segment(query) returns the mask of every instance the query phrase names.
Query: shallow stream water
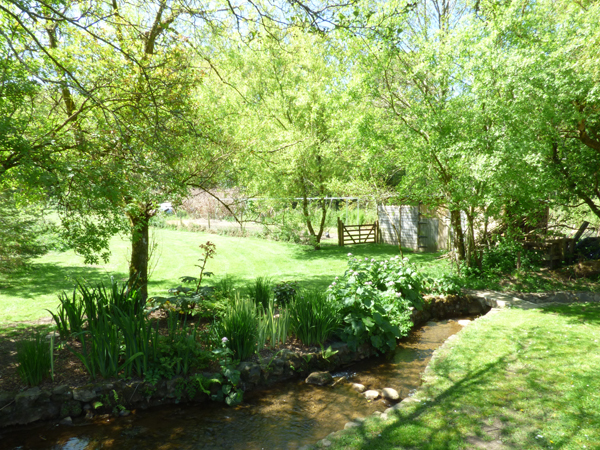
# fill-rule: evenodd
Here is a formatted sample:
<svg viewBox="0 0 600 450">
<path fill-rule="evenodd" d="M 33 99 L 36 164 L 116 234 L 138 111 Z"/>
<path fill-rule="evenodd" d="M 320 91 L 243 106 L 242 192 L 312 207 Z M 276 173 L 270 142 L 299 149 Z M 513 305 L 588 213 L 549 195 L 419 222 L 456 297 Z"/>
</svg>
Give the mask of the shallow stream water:
<svg viewBox="0 0 600 450">
<path fill-rule="evenodd" d="M 420 385 L 421 376 L 434 350 L 461 328 L 454 320 L 438 322 L 431 322 L 413 332 L 399 344 L 395 351 L 388 355 L 364 361 L 334 373 L 335 385 L 322 387 L 305 384 L 302 380 L 283 382 L 268 389 L 246 394 L 244 403 L 232 409 L 219 404 L 173 405 L 147 410 L 139 410 L 127 417 L 93 422 L 77 421 L 71 426 L 43 425 L 2 433 L 0 437 L 0 449 L 37 449 L 70 450 L 122 449 L 135 450 L 213 449 L 252 450 L 296 449 L 304 444 L 313 444 L 330 433 L 344 428 L 345 423 L 359 417 L 364 417 L 378 410 L 382 411 L 389 406 L 382 399 L 369 402 L 351 388 L 352 383 L 361 383 L 369 389 L 395 388 L 403 398 Z"/>
</svg>

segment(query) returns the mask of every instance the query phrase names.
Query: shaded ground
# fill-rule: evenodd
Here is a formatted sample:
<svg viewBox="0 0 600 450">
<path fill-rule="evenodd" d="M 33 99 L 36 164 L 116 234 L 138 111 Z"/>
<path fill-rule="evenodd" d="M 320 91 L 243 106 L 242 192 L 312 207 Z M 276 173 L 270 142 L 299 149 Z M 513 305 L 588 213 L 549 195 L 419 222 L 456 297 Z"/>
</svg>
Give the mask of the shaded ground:
<svg viewBox="0 0 600 450">
<path fill-rule="evenodd" d="M 534 272 L 512 274 L 503 276 L 499 283 L 500 290 L 506 290 L 520 292 L 538 292 L 563 290 L 578 291 L 598 291 L 600 288 L 599 280 L 600 270 L 600 261 L 586 261 L 561 268 L 552 270 L 544 268 Z"/>
</svg>

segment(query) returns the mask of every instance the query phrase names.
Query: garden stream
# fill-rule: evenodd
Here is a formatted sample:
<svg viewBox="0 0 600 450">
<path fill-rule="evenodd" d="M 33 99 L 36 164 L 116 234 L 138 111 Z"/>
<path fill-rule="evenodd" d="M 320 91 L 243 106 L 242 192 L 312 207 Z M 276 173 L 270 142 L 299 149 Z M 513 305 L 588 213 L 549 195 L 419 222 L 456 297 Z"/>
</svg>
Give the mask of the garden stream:
<svg viewBox="0 0 600 450">
<path fill-rule="evenodd" d="M 457 322 L 451 321 L 430 322 L 413 332 L 399 344 L 394 352 L 384 357 L 372 358 L 333 373 L 335 385 L 322 387 L 305 384 L 303 380 L 283 382 L 266 389 L 246 394 L 244 404 L 231 408 L 217 403 L 196 405 L 191 404 L 166 406 L 147 410 L 138 410 L 130 416 L 93 422 L 77 421 L 71 426 L 44 424 L 3 433 L 0 439 L 0 449 L 62 449 L 66 450 L 123 449 L 157 450 L 186 449 L 269 449 L 296 449 L 306 444 L 313 444 L 330 433 L 344 428 L 345 424 L 353 419 L 386 409 L 389 405 L 382 399 L 370 402 L 352 389 L 352 383 L 360 383 L 371 389 L 390 387 L 397 390 L 403 399 L 420 385 L 422 374 L 433 352 L 449 337 L 461 329 Z"/>
</svg>

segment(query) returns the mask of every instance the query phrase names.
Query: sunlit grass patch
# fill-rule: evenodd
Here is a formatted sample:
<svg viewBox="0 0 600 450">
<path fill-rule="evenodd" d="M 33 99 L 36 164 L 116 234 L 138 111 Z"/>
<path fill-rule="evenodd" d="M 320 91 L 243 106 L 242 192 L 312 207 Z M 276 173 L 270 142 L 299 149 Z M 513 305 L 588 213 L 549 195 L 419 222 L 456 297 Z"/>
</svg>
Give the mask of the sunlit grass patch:
<svg viewBox="0 0 600 450">
<path fill-rule="evenodd" d="M 207 284 L 215 283 L 227 275 L 233 276 L 238 284 L 250 284 L 258 277 L 267 277 L 278 283 L 282 281 L 298 281 L 301 287 L 311 289 L 325 289 L 336 276 L 343 274 L 347 267 L 347 253 L 351 252 L 359 257 L 383 259 L 398 255 L 398 247 L 389 245 L 360 245 L 341 247 L 327 243 L 321 250 L 315 251 L 311 246 L 272 241 L 249 237 L 245 238 L 165 229 L 154 229 L 154 238 L 158 245 L 155 258 L 149 265 L 155 268 L 150 278 L 149 295 L 164 295 L 168 289 L 178 286 L 180 276 L 197 276 L 195 267 L 201 254 L 198 246 L 208 240 L 216 244 L 216 256 L 207 264 L 207 271 L 213 272 L 216 276 L 207 280 Z M 63 290 L 72 291 L 75 279 L 84 279 L 93 284 L 100 282 L 107 283 L 112 275 L 117 280 L 126 279 L 130 249 L 128 240 L 116 237 L 111 242 L 111 257 L 109 263 L 93 266 L 83 264 L 83 258 L 71 251 L 50 253 L 36 260 L 29 269 L 0 279 L 0 325 L 29 320 L 35 320 L 49 315 L 45 309 L 55 310 L 59 303 L 57 296 Z M 446 260 L 438 260 L 439 253 L 416 253 L 406 252 L 405 255 L 428 275 L 437 276 L 450 270 Z"/>
</svg>

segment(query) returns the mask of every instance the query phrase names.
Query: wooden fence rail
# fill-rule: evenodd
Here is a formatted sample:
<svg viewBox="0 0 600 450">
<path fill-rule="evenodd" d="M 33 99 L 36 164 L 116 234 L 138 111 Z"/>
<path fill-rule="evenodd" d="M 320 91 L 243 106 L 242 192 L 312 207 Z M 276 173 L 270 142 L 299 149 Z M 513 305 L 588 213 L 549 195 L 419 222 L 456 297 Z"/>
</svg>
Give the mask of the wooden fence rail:
<svg viewBox="0 0 600 450">
<path fill-rule="evenodd" d="M 338 242 L 340 246 L 344 246 L 344 244 L 356 244 L 379 243 L 380 237 L 379 220 L 372 224 L 356 225 L 345 225 L 338 217 Z"/>
</svg>

